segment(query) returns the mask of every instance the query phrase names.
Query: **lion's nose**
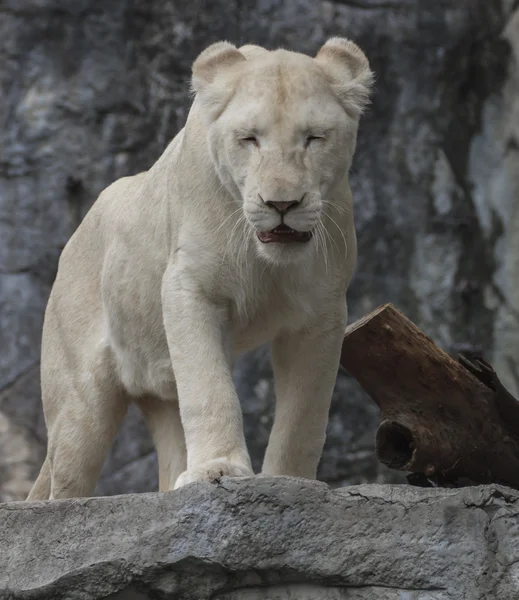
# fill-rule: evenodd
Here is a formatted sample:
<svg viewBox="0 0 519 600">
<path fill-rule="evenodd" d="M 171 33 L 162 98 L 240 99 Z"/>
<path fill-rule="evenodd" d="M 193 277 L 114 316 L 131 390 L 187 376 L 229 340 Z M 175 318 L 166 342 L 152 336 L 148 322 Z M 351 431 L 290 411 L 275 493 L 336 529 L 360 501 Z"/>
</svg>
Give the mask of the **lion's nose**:
<svg viewBox="0 0 519 600">
<path fill-rule="evenodd" d="M 292 208 L 300 203 L 300 201 L 264 201 L 265 204 L 274 208 L 279 214 L 283 215 L 289 211 Z"/>
</svg>

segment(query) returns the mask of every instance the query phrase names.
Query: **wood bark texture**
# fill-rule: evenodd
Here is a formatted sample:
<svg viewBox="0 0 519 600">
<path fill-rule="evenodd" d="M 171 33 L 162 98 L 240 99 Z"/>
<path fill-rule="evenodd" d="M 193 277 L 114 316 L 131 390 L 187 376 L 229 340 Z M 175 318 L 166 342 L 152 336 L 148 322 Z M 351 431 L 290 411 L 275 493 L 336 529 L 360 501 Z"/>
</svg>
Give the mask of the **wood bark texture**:
<svg viewBox="0 0 519 600">
<path fill-rule="evenodd" d="M 376 435 L 376 450 L 379 460 L 388 467 L 423 474 L 426 478 L 439 485 L 454 486 L 495 482 L 519 488 L 519 403 L 502 386 L 490 366 L 482 360 L 463 358 L 458 362 L 452 358 L 391 304 L 385 304 L 346 328 L 340 363 L 360 384 L 381 409 L 381 422 Z"/>
</svg>

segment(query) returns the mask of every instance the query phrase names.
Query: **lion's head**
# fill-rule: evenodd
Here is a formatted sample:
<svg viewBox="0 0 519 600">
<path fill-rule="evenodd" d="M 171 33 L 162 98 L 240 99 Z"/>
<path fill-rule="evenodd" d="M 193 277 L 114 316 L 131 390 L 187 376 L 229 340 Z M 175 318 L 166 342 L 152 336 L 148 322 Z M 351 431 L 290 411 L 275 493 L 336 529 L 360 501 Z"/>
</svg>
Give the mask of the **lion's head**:
<svg viewBox="0 0 519 600">
<path fill-rule="evenodd" d="M 302 255 L 328 206 L 332 206 L 345 195 L 339 192 L 350 167 L 355 148 L 359 117 L 368 100 L 373 76 L 366 57 L 354 43 L 345 39 L 331 38 L 321 49 L 315 58 L 284 50 L 269 51 L 256 46 L 245 46 L 240 49 L 226 42 L 216 43 L 202 52 L 193 65 L 193 85 L 202 115 L 208 127 L 208 142 L 212 158 L 222 183 L 242 206 L 247 221 L 254 232 L 260 252 L 273 260 Z"/>
</svg>

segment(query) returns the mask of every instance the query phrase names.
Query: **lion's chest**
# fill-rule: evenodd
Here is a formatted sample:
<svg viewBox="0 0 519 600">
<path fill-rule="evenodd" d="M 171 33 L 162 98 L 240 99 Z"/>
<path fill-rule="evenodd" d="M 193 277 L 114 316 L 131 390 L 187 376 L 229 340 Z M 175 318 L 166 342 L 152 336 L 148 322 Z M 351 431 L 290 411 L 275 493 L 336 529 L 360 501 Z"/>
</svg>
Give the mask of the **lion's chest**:
<svg viewBox="0 0 519 600">
<path fill-rule="evenodd" d="M 236 334 L 236 349 L 238 353 L 255 348 L 274 339 L 283 330 L 296 330 L 303 327 L 314 318 L 319 303 L 309 288 L 297 281 L 285 282 L 274 281 L 260 290 L 255 290 L 255 294 L 248 297 L 246 302 L 235 302 L 234 323 Z"/>
<path fill-rule="evenodd" d="M 116 357 L 119 375 L 125 388 L 134 396 L 150 393 L 166 399 L 176 397 L 175 378 L 169 355 L 164 326 L 162 305 L 160 299 L 160 282 L 147 281 L 145 285 L 139 285 L 133 280 L 131 289 L 126 289 L 105 305 L 110 343 Z M 232 307 L 230 327 L 233 338 L 236 356 L 271 341 L 283 330 L 295 330 L 304 326 L 314 317 L 317 307 L 322 304 L 311 291 L 311 287 L 300 281 L 282 281 L 264 279 L 249 282 L 245 285 L 237 285 L 228 290 Z"/>
</svg>

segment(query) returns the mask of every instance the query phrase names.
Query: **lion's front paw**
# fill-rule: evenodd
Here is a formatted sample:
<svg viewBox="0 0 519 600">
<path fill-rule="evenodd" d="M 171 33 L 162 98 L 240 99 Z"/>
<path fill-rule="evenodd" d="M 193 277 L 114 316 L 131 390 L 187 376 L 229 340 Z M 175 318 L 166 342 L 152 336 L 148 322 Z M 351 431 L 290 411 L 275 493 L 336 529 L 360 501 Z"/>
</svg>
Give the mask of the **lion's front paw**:
<svg viewBox="0 0 519 600">
<path fill-rule="evenodd" d="M 237 463 L 231 462 L 224 458 L 220 458 L 208 461 L 185 471 L 177 478 L 174 488 L 174 490 L 193 482 L 212 482 L 224 476 L 231 477 L 247 477 L 255 475 L 250 467 Z"/>
</svg>

